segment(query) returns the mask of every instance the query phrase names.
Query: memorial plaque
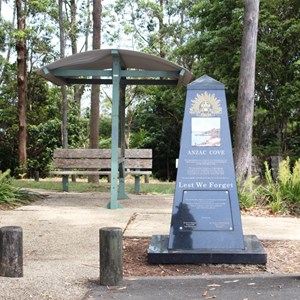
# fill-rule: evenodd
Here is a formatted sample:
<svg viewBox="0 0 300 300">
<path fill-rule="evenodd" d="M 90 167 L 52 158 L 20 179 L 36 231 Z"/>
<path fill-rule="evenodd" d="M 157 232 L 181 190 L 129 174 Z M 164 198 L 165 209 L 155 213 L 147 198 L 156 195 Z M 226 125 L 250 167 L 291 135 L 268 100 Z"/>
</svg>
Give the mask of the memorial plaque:
<svg viewBox="0 0 300 300">
<path fill-rule="evenodd" d="M 149 248 L 148 255 L 149 262 L 165 263 L 204 262 L 202 254 L 212 253 L 207 263 L 212 261 L 213 253 L 217 254 L 217 262 L 224 252 L 224 263 L 235 260 L 228 254 L 235 254 L 236 262 L 246 261 L 248 256 L 248 263 L 257 263 L 266 262 L 266 255 L 256 238 L 247 238 L 247 247 L 252 247 L 250 242 L 255 240 L 255 255 L 250 257 L 251 250 L 246 249 L 242 228 L 232 151 L 231 141 L 224 85 L 205 75 L 188 85 L 183 124 L 175 192 L 169 238 L 153 236 L 153 241 Z M 167 245 L 167 249 L 161 249 L 157 252 L 164 253 L 162 260 L 151 249 L 158 249 Z M 260 260 L 252 259 L 257 254 L 261 255 Z"/>
<path fill-rule="evenodd" d="M 175 193 L 168 249 L 188 248 L 183 243 L 178 243 L 178 227 L 182 236 L 187 235 L 184 231 L 189 231 L 190 249 L 217 248 L 227 248 L 244 249 L 244 244 L 234 168 L 227 110 L 224 85 L 207 76 L 203 76 L 189 85 L 187 95 L 183 125 Z M 192 222 L 187 220 L 185 225 L 183 214 L 179 211 L 182 210 L 194 217 Z M 177 216 L 181 214 L 181 220 Z"/>
</svg>

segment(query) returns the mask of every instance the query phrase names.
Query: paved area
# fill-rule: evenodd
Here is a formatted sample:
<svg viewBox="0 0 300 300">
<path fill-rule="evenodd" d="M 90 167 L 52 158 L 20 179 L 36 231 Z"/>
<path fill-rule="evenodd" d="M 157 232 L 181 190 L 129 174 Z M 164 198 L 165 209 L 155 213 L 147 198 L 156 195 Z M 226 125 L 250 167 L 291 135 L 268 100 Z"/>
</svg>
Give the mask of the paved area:
<svg viewBox="0 0 300 300">
<path fill-rule="evenodd" d="M 12 211 L 0 211 L 0 226 L 19 226 L 23 227 L 24 245 L 24 278 L 8 278 L 0 277 L 0 299 L 10 300 L 35 299 L 55 299 L 66 300 L 73 299 L 140 299 L 141 295 L 137 294 L 137 289 L 143 295 L 152 293 L 152 299 L 180 299 L 173 296 L 178 293 L 175 288 L 180 286 L 191 287 L 190 293 L 197 293 L 198 299 L 201 295 L 202 289 L 194 289 L 193 286 L 200 285 L 201 277 L 194 280 L 180 279 L 125 279 L 126 289 L 114 289 L 114 293 L 109 289 L 100 286 L 93 290 L 99 278 L 99 228 L 110 226 L 121 227 L 124 232 L 124 236 L 147 237 L 156 234 L 168 234 L 172 209 L 172 195 L 166 196 L 154 195 L 150 196 L 140 195 L 130 195 L 132 199 L 120 201 L 124 208 L 115 210 L 109 210 L 104 207 L 110 197 L 108 193 L 49 193 L 48 197 L 29 206 L 24 206 Z M 269 239 L 300 240 L 300 218 L 278 218 L 242 216 L 244 234 L 255 234 L 260 239 Z M 290 293 L 299 287 L 299 281 L 291 277 L 285 278 L 290 283 L 284 283 L 286 293 Z M 287 296 L 281 299 L 299 299 L 286 294 Z M 220 296 L 219 299 L 229 299 L 229 297 Z M 191 299 L 188 292 L 186 289 L 187 294 L 186 299 Z M 257 299 L 251 296 L 247 299 Z M 144 293 L 140 290 L 144 286 Z M 162 285 L 162 289 L 156 288 Z"/>
<path fill-rule="evenodd" d="M 124 281 L 124 285 L 119 287 L 109 289 L 102 286 L 87 293 L 83 300 L 100 299 L 110 299 L 123 300 L 127 299 L 144 300 L 173 299 L 171 300 L 194 299 L 248 300 L 252 299 L 255 300 L 259 299 L 266 300 L 282 299 L 296 300 L 300 300 L 300 276 L 251 276 L 222 276 L 204 277 L 198 276 L 196 277 L 188 277 L 150 278 L 139 278 Z"/>
</svg>

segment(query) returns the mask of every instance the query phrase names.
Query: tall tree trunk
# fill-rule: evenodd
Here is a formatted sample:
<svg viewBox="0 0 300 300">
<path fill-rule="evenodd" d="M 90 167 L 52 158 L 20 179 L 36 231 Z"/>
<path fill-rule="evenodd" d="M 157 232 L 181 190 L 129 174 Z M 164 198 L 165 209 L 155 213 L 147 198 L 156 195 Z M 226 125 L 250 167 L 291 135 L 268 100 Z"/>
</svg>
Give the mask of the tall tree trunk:
<svg viewBox="0 0 300 300">
<path fill-rule="evenodd" d="M 77 8 L 75 0 L 71 0 L 70 2 L 71 8 L 71 21 L 70 38 L 71 42 L 72 54 L 76 54 L 77 52 L 77 23 L 76 18 Z"/>
<path fill-rule="evenodd" d="M 17 60 L 17 64 L 18 72 L 17 76 L 18 92 L 18 107 L 19 129 L 19 142 L 18 149 L 19 161 L 20 173 L 26 173 L 27 163 L 27 148 L 26 150 L 27 142 L 27 123 L 26 119 L 27 85 L 26 59 L 26 42 L 24 38 L 21 37 L 16 40 Z M 19 31 L 24 31 L 26 28 L 26 19 L 25 4 L 27 3 L 21 0 L 17 0 L 17 27 Z"/>
<path fill-rule="evenodd" d="M 91 5 L 90 0 L 87 0 L 87 16 L 85 34 L 85 40 L 84 47 L 85 51 L 88 51 L 89 47 L 89 36 L 91 24 L 91 11 L 90 7 Z"/>
<path fill-rule="evenodd" d="M 99 85 L 92 85 L 91 98 L 91 107 L 90 130 L 90 148 L 99 148 L 99 110 L 100 112 L 99 105 Z M 102 9 L 101 0 L 93 0 L 93 49 L 100 49 L 101 41 L 101 15 Z"/>
<path fill-rule="evenodd" d="M 77 47 L 77 21 L 76 17 L 77 13 L 77 7 L 76 2 L 75 0 L 71 0 L 70 2 L 71 12 L 71 23 L 70 36 L 71 42 L 72 54 L 76 54 L 78 52 Z M 77 117 L 80 117 L 81 98 L 84 91 L 84 85 L 74 85 L 73 89 L 74 91 L 74 101 L 77 106 L 79 109 L 79 116 Z"/>
<path fill-rule="evenodd" d="M 68 123 L 67 121 L 68 109 L 67 92 L 66 87 L 64 84 L 61 88 L 62 98 L 62 144 L 63 148 L 68 148 L 68 129 L 67 131 Z M 60 57 L 63 58 L 65 57 L 65 30 L 64 26 L 63 7 L 63 0 L 59 0 L 59 18 L 60 38 Z"/>
<path fill-rule="evenodd" d="M 240 183 L 243 184 L 251 174 L 252 146 L 253 121 L 254 109 L 255 77 L 256 52 L 257 44 L 258 17 L 259 15 L 259 0 L 245 0 L 244 3 L 245 8 L 244 17 L 244 24 L 242 44 L 239 88 L 238 95 L 238 106 L 235 137 L 235 154 L 236 176 Z"/>
<path fill-rule="evenodd" d="M 99 103 L 100 85 L 93 84 L 91 92 L 91 105 L 90 128 L 90 148 L 95 149 L 99 148 L 99 121 L 100 107 Z M 101 0 L 93 0 L 93 49 L 100 49 L 101 41 L 101 21 L 102 5 Z M 97 182 L 99 177 L 95 176 L 90 176 L 89 179 L 90 182 Z"/>
<path fill-rule="evenodd" d="M 161 58 L 165 58 L 164 45 L 163 31 L 164 27 L 163 19 L 164 11 L 163 13 L 164 5 L 164 1 L 162 0 L 160 0 L 160 8 L 161 10 L 159 14 L 159 43 L 160 47 L 159 52 L 160 50 L 160 56 Z"/>
</svg>

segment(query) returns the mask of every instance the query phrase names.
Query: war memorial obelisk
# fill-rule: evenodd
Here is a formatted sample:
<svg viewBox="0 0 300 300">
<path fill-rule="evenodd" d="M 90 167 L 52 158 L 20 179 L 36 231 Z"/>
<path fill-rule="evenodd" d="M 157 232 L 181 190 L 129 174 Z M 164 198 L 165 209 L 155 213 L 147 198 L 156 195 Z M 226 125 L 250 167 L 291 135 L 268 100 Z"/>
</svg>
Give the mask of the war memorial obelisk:
<svg viewBox="0 0 300 300">
<path fill-rule="evenodd" d="M 148 251 L 148 262 L 153 263 L 202 263 L 265 264 L 267 260 L 267 254 L 255 235 L 248 236 L 243 234 L 232 151 L 231 139 L 225 93 L 225 86 L 211 77 L 204 75 L 188 85 L 181 140 L 176 185 L 169 236 L 165 235 L 153 235 Z"/>
</svg>

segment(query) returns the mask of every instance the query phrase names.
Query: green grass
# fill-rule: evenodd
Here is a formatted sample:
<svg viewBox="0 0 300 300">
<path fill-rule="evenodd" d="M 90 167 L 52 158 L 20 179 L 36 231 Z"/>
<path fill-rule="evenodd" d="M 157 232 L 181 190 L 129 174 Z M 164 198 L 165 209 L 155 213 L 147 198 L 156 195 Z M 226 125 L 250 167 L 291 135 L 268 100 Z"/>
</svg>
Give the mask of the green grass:
<svg viewBox="0 0 300 300">
<path fill-rule="evenodd" d="M 12 185 L 17 188 L 34 189 L 43 189 L 53 191 L 62 191 L 62 182 L 58 181 L 44 180 L 37 182 L 30 180 L 13 180 Z M 82 182 L 74 182 L 69 181 L 69 192 L 110 192 L 110 184 L 102 181 L 98 184 L 94 183 Z M 148 194 L 173 194 L 175 189 L 175 183 L 150 183 L 149 184 L 143 183 L 140 184 L 140 192 Z M 130 193 L 134 193 L 134 184 L 130 182 L 125 184 L 126 192 Z"/>
<path fill-rule="evenodd" d="M 19 188 L 32 189 L 41 189 L 53 191 L 62 191 L 62 182 L 56 181 L 48 181 L 44 180 L 38 182 L 30 180 L 14 180 L 13 183 L 14 186 Z M 84 182 L 69 182 L 69 191 L 72 192 L 94 192 L 96 191 L 101 192 L 105 192 L 109 191 L 109 185 L 106 183 L 101 183 L 101 185 L 92 183 Z"/>
</svg>

